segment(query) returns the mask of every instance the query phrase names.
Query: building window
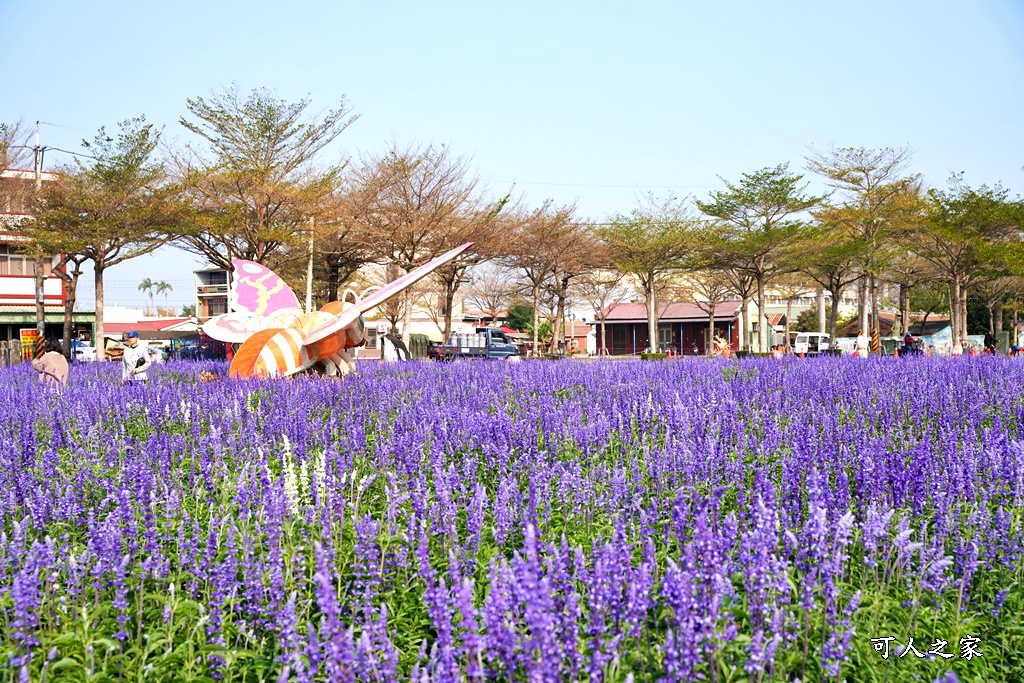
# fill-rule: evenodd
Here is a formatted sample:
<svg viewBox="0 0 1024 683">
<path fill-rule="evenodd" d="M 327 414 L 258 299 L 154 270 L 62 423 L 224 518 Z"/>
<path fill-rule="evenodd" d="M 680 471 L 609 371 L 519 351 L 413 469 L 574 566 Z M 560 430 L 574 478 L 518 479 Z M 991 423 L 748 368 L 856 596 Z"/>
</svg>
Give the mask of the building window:
<svg viewBox="0 0 1024 683">
<path fill-rule="evenodd" d="M 374 328 L 369 328 L 369 327 L 365 329 L 366 349 L 377 349 L 377 330 Z"/>
<path fill-rule="evenodd" d="M 225 314 L 228 312 L 226 299 L 217 298 L 208 300 L 208 310 L 211 317 Z"/>
<path fill-rule="evenodd" d="M 35 276 L 35 260 L 30 257 L 18 253 L 16 249 L 9 245 L 0 245 L 0 276 L 4 275 L 15 276 Z M 50 276 L 52 269 L 52 261 L 47 259 L 44 263 L 44 276 Z"/>
</svg>

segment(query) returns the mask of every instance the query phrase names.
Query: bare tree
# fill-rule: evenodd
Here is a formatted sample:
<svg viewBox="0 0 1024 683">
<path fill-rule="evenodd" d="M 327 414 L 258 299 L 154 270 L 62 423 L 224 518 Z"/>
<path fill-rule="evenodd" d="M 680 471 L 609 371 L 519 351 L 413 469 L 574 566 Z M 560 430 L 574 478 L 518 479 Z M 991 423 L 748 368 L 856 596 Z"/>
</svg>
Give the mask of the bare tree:
<svg viewBox="0 0 1024 683">
<path fill-rule="evenodd" d="M 29 133 L 21 120 L 10 124 L 0 122 L 0 213 L 9 214 L 20 214 L 27 213 L 34 191 L 34 185 L 22 174 L 14 173 L 15 170 L 26 170 L 30 167 L 32 152 L 28 144 Z M 6 216 L 1 220 L 9 221 L 8 225 L 0 225 L 0 229 L 14 227 L 21 222 L 21 216 Z"/>
<path fill-rule="evenodd" d="M 358 225 L 363 244 L 374 261 L 384 264 L 394 264 L 408 273 L 456 245 L 482 223 L 493 207 L 483 208 L 477 192 L 479 180 L 470 174 L 467 158 L 453 156 L 447 148 L 412 146 L 402 149 L 393 144 L 385 154 L 365 156 L 352 174 L 348 215 L 344 220 Z M 404 336 L 407 344 L 412 310 L 412 299 L 406 298 Z M 453 268 L 449 273 L 450 287 L 461 286 L 461 272 Z"/>
<path fill-rule="evenodd" d="M 511 266 L 518 269 L 529 285 L 531 301 L 533 308 L 533 349 L 536 354 L 539 338 L 539 311 L 545 286 L 555 275 L 560 263 L 565 259 L 565 252 L 583 230 L 573 219 L 574 205 L 553 208 L 549 201 L 534 211 L 519 214 L 513 226 L 514 234 L 506 261 Z"/>
<path fill-rule="evenodd" d="M 519 295 L 521 291 L 521 287 L 515 276 L 514 271 L 497 264 L 485 264 L 472 270 L 469 276 L 469 282 L 465 291 L 464 300 L 472 305 L 489 317 L 492 322 L 496 320 L 499 312 L 508 308 Z"/>
<path fill-rule="evenodd" d="M 594 312 L 595 319 L 599 322 L 601 339 L 600 352 L 607 353 L 606 320 L 616 306 L 624 300 L 628 294 L 627 289 L 623 286 L 624 274 L 614 269 L 606 268 L 604 269 L 592 269 L 579 277 L 576 284 L 576 291 L 579 296 L 590 305 Z"/>
<path fill-rule="evenodd" d="M 690 290 L 689 300 L 701 310 L 708 315 L 708 341 L 705 347 L 706 354 L 710 355 L 715 335 L 715 315 L 717 307 L 728 300 L 734 294 L 727 272 L 715 267 L 706 267 L 688 274 L 687 279 Z"/>
<path fill-rule="evenodd" d="M 563 336 L 562 328 L 568 305 L 570 285 L 591 270 L 604 264 L 606 249 L 589 227 L 583 224 L 575 223 L 567 226 L 558 245 L 557 256 L 551 278 L 548 282 L 548 290 L 552 304 L 549 309 L 553 312 L 553 325 L 550 352 L 557 353 L 559 341 Z"/>
<path fill-rule="evenodd" d="M 0 171 L 21 168 L 27 169 L 31 155 L 31 148 L 28 144 L 30 133 L 22 120 L 11 123 L 0 122 Z"/>
</svg>

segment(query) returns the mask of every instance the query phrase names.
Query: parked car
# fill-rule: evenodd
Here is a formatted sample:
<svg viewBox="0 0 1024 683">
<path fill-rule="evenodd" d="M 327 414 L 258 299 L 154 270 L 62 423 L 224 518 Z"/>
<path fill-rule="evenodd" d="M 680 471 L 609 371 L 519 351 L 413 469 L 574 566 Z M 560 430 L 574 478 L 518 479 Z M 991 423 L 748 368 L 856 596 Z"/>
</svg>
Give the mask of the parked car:
<svg viewBox="0 0 1024 683">
<path fill-rule="evenodd" d="M 92 362 L 97 360 L 97 353 L 95 348 L 85 342 L 77 341 L 73 341 L 72 348 L 74 360 L 81 362 Z"/>
</svg>

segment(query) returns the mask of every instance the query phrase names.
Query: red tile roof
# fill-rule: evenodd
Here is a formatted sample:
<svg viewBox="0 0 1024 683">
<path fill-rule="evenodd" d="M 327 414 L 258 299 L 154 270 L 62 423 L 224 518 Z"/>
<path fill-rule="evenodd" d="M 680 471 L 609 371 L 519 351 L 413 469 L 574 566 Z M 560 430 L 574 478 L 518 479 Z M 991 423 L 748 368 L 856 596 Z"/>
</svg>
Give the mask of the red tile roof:
<svg viewBox="0 0 1024 683">
<path fill-rule="evenodd" d="M 145 331 L 156 332 L 163 331 L 189 321 L 191 318 L 170 318 L 151 320 L 145 320 L 132 323 L 104 323 L 104 334 L 126 333 L 134 330 L 140 332 Z"/>
<path fill-rule="evenodd" d="M 708 314 L 693 303 L 674 302 L 660 305 L 658 318 L 662 322 L 701 320 L 708 320 Z M 647 320 L 647 312 L 646 303 L 621 303 L 607 308 L 606 322 L 642 322 Z M 715 317 L 722 320 L 734 318 L 741 304 L 740 300 L 732 300 L 718 304 L 715 308 Z M 592 324 L 596 324 L 600 322 L 595 320 Z"/>
</svg>

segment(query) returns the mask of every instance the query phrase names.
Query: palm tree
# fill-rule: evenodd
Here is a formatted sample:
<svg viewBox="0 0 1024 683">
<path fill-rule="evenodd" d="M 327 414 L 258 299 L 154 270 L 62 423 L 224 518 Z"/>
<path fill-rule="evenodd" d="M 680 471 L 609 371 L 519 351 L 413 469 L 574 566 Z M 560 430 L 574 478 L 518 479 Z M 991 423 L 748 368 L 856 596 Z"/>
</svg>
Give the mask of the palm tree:
<svg viewBox="0 0 1024 683">
<path fill-rule="evenodd" d="M 145 278 L 138 286 L 139 291 L 144 291 L 148 293 L 152 308 L 153 302 L 153 298 L 154 294 L 153 289 L 156 285 L 150 278 Z M 149 312 L 147 309 L 147 315 Z"/>
<path fill-rule="evenodd" d="M 165 308 L 169 307 L 168 294 L 173 291 L 173 287 L 169 283 L 165 281 L 161 281 L 154 283 L 154 286 L 157 294 L 163 294 L 165 297 Z"/>
</svg>

